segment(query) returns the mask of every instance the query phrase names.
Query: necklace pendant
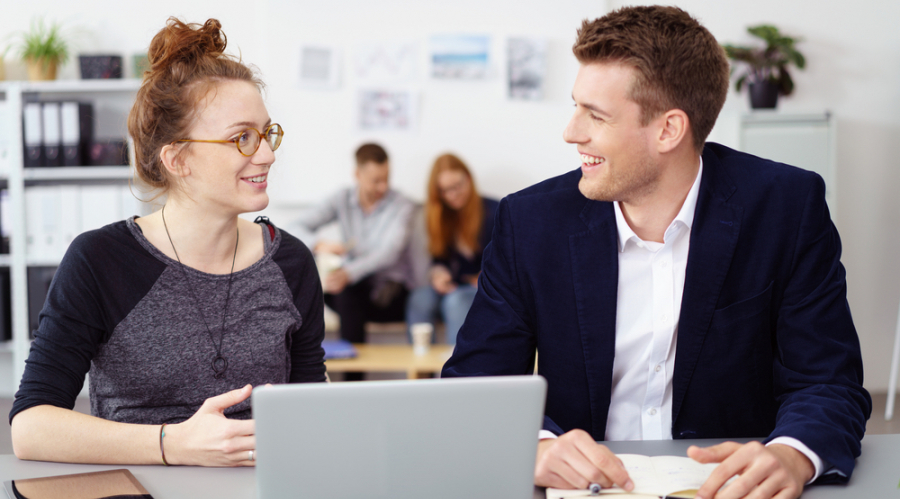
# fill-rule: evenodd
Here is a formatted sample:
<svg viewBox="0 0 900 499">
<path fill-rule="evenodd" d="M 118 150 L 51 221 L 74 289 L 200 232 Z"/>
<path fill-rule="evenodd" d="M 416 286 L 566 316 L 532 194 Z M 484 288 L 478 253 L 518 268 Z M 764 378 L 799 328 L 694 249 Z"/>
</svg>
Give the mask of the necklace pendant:
<svg viewBox="0 0 900 499">
<path fill-rule="evenodd" d="M 217 355 L 212 361 L 212 368 L 214 371 L 214 376 L 217 380 L 223 378 L 228 367 L 228 363 L 226 359 L 220 355 Z"/>
</svg>

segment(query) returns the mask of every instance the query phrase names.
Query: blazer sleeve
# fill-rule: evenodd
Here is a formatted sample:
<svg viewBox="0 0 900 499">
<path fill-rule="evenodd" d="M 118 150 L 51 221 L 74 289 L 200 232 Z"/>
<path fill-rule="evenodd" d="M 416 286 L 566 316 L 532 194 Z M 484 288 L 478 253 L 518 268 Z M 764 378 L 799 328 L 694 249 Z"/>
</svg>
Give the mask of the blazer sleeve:
<svg viewBox="0 0 900 499">
<path fill-rule="evenodd" d="M 453 354 L 444 366 L 441 377 L 449 377 L 507 375 L 531 375 L 534 371 L 536 348 L 535 332 L 525 289 L 522 283 L 523 276 L 518 270 L 514 225 L 508 198 L 503 198 L 497 210 L 492 238 L 484 251 L 482 270 L 478 280 L 478 291 L 464 323 L 459 332 Z M 557 434 L 562 433 L 559 427 L 545 415 L 543 428 Z"/>
<path fill-rule="evenodd" d="M 807 193 L 794 253 L 783 257 L 791 259 L 791 270 L 777 315 L 775 360 L 773 368 L 775 395 L 779 405 L 775 428 L 770 437 L 789 436 L 799 440 L 845 476 L 823 475 L 819 481 L 847 480 L 853 470 L 855 459 L 860 453 L 866 423 L 871 411 L 871 399 L 863 386 L 863 368 L 858 337 L 853 324 L 846 296 L 845 270 L 840 261 L 841 244 L 825 203 L 824 182 L 817 175 Z"/>
</svg>

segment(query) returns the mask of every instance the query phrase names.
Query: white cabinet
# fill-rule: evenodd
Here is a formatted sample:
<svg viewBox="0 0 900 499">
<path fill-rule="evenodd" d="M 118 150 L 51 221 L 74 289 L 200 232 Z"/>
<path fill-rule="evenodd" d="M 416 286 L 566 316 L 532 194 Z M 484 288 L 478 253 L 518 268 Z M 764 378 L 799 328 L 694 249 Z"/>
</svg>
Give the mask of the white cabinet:
<svg viewBox="0 0 900 499">
<path fill-rule="evenodd" d="M 79 198 L 80 189 L 88 190 L 106 187 L 119 190 L 128 186 L 132 176 L 132 168 L 128 166 L 96 167 L 79 166 L 24 168 L 22 111 L 26 102 L 67 101 L 91 102 L 93 108 L 92 116 L 95 138 L 123 138 L 127 137 L 126 120 L 141 80 L 61 80 L 46 82 L 0 82 L 0 167 L 0 187 L 8 190 L 8 216 L 4 217 L 8 224 L 10 251 L 8 255 L 0 255 L 0 266 L 9 268 L 11 285 L 12 313 L 12 341 L 0 343 L 0 397 L 11 397 L 17 388 L 30 347 L 28 289 L 27 275 L 29 266 L 56 266 L 67 242 L 54 251 L 37 254 L 29 249 L 29 233 L 37 228 L 35 218 L 45 212 L 64 213 L 55 226 L 70 225 L 74 213 L 80 213 L 82 204 L 91 200 Z M 126 204 L 125 195 L 114 198 L 119 205 Z M 142 207 L 138 202 L 128 208 Z M 29 195 L 40 193 L 43 197 Z M 95 227 L 80 227 L 87 230 Z"/>
<path fill-rule="evenodd" d="M 744 115 L 741 120 L 740 135 L 740 149 L 751 154 L 816 172 L 823 177 L 826 185 L 826 199 L 833 218 L 837 210 L 836 199 L 837 186 L 836 177 L 836 132 L 834 115 L 827 112 L 819 114 L 786 114 L 765 111 Z"/>
</svg>

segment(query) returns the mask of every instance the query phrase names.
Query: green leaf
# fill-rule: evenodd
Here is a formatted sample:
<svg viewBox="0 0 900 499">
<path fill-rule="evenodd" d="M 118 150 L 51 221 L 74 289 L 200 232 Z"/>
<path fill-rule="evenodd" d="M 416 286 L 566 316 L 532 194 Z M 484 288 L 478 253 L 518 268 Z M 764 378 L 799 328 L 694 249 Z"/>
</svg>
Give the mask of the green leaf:
<svg viewBox="0 0 900 499">
<path fill-rule="evenodd" d="M 744 74 L 736 80 L 735 85 L 735 87 L 736 91 L 740 92 L 748 76 L 748 75 Z"/>
<path fill-rule="evenodd" d="M 43 18 L 38 18 L 32 21 L 30 30 L 21 35 L 20 54 L 22 59 L 42 62 L 45 66 L 51 64 L 63 64 L 68 58 L 68 46 L 61 34 L 61 25 L 57 23 L 45 24 Z"/>
<path fill-rule="evenodd" d="M 793 64 L 799 69 L 804 69 L 806 65 L 805 57 L 796 49 L 795 45 L 799 39 L 783 35 L 774 25 L 763 24 L 746 28 L 748 33 L 764 41 L 766 46 L 758 48 L 724 44 L 722 46 L 728 58 L 735 62 L 747 65 L 740 71 L 733 67 L 732 75 L 738 78 L 735 83 L 735 87 L 739 92 L 748 77 L 753 81 L 770 80 L 778 86 L 780 95 L 790 95 L 794 88 L 794 83 L 787 69 L 789 65 Z"/>
</svg>

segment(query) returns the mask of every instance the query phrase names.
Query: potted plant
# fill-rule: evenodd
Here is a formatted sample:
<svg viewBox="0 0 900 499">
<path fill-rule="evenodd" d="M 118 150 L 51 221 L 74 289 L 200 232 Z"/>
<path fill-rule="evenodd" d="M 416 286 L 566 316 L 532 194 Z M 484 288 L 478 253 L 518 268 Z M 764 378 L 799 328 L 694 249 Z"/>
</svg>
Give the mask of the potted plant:
<svg viewBox="0 0 900 499">
<path fill-rule="evenodd" d="M 46 26 L 43 20 L 39 19 L 32 22 L 31 29 L 27 32 L 23 33 L 20 45 L 20 56 L 26 62 L 29 81 L 55 80 L 57 67 L 68 59 L 68 45 L 61 35 L 61 27 L 57 22 Z"/>
<path fill-rule="evenodd" d="M 765 41 L 765 47 L 749 47 L 726 44 L 723 47 L 728 57 L 747 66 L 734 83 L 736 90 L 740 92 L 745 82 L 748 84 L 752 108 L 776 108 L 778 95 L 790 95 L 795 87 L 787 66 L 792 64 L 802 70 L 806 63 L 804 56 L 794 48 L 799 39 L 782 35 L 776 27 L 769 25 L 760 25 L 747 28 L 750 34 Z"/>
<path fill-rule="evenodd" d="M 11 46 L 7 46 L 0 51 L 0 81 L 5 80 L 5 57 Z"/>
</svg>

